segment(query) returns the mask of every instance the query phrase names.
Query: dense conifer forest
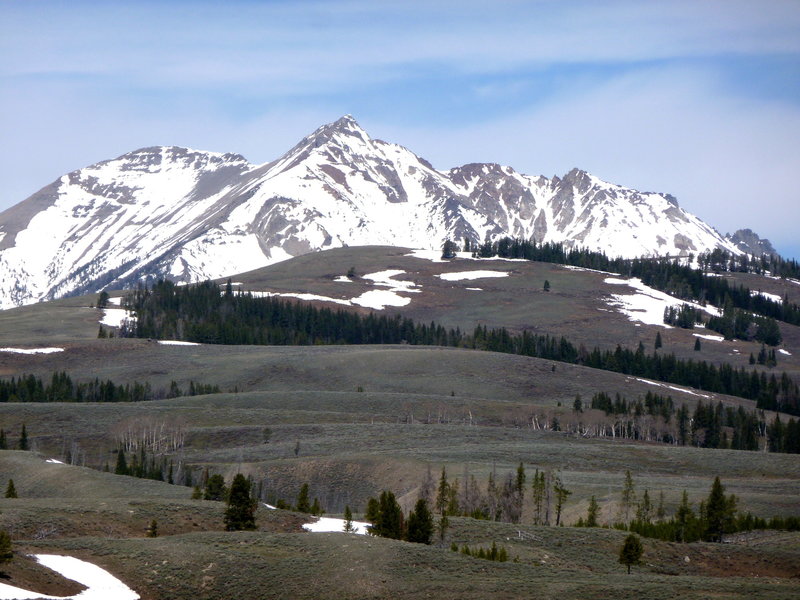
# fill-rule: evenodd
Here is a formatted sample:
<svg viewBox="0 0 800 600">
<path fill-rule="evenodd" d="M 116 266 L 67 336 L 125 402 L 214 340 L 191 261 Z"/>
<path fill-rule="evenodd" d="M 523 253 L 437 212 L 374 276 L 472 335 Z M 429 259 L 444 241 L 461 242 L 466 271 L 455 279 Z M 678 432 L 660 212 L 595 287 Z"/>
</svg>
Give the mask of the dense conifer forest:
<svg viewBox="0 0 800 600">
<path fill-rule="evenodd" d="M 720 249 L 697 257 L 699 268 L 693 268 L 677 259 L 664 258 L 612 259 L 601 253 L 583 249 L 567 249 L 560 243 L 538 243 L 517 239 L 505 238 L 493 243 L 487 242 L 476 249 L 474 255 L 481 258 L 514 258 L 568 265 L 610 272 L 623 276 L 640 278 L 644 284 L 684 300 L 689 300 L 704 304 L 739 309 L 795 325 L 800 325 L 800 306 L 785 299 L 779 303 L 741 285 L 735 286 L 717 275 L 723 272 L 747 272 L 763 274 L 768 272 L 774 276 L 800 278 L 800 264 L 796 261 L 768 255 L 755 259 L 746 255 L 734 256 Z"/>
<path fill-rule="evenodd" d="M 184 395 L 200 395 L 220 392 L 219 386 L 190 382 L 189 390 L 183 390 L 173 381 L 169 389 L 153 391 L 149 383 L 117 384 L 110 380 L 101 381 L 97 378 L 86 382 L 76 382 L 64 372 L 54 372 L 48 382 L 31 374 L 0 380 L 0 402 L 137 402 L 163 398 L 172 398 Z"/>
<path fill-rule="evenodd" d="M 122 328 L 121 335 L 145 338 L 174 339 L 202 343 L 296 345 L 329 344 L 402 344 L 452 346 L 528 356 L 582 365 L 755 400 L 758 408 L 800 415 L 800 388 L 785 372 L 780 376 L 724 364 L 718 366 L 704 361 L 677 359 L 674 354 L 646 353 L 642 344 L 635 351 L 618 346 L 614 351 L 577 347 L 565 338 L 529 333 L 513 334 L 504 328 L 489 329 L 478 325 L 471 335 L 457 329 L 447 329 L 435 323 L 419 324 L 408 318 L 372 313 L 365 316 L 352 312 L 322 308 L 272 297 L 257 298 L 248 293 L 232 292 L 230 282 L 222 293 L 216 284 L 209 282 L 179 287 L 168 281 L 159 281 L 150 288 L 140 288 L 125 298 L 124 305 L 138 316 L 135 323 Z"/>
</svg>

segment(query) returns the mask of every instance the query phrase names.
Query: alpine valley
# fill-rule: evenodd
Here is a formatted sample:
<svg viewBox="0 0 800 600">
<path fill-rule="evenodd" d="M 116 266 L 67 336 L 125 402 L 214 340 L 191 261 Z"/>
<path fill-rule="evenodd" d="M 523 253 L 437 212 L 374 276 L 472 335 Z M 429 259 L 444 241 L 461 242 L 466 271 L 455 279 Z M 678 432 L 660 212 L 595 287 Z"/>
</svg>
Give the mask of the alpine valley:
<svg viewBox="0 0 800 600">
<path fill-rule="evenodd" d="M 6 308 L 65 296 L 133 286 L 138 281 L 165 278 L 181 283 L 217 278 L 262 267 L 301 254 L 343 246 L 390 245 L 439 250 L 446 239 L 476 243 L 508 237 L 565 244 L 625 257 L 697 254 L 719 248 L 738 254 L 745 250 L 758 255 L 773 248 L 748 230 L 728 239 L 685 210 L 669 195 L 637 191 L 605 182 L 576 168 L 562 177 L 527 176 L 499 164 L 469 164 L 442 172 L 404 147 L 372 138 L 349 115 L 317 129 L 276 161 L 254 166 L 241 156 L 169 147 L 145 148 L 69 173 L 0 215 L 0 307 Z"/>
</svg>

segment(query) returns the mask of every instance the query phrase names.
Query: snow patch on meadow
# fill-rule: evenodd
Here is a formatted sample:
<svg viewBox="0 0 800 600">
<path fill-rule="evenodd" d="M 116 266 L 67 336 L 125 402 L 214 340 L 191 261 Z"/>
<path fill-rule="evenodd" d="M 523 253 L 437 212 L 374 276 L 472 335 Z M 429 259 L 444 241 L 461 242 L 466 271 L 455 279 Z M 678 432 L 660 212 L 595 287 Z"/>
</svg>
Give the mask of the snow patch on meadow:
<svg viewBox="0 0 800 600">
<path fill-rule="evenodd" d="M 103 315 L 100 321 L 100 324 L 112 327 L 121 327 L 123 323 L 126 319 L 133 319 L 132 315 L 124 309 L 110 308 L 105 308 L 103 311 Z"/>
<path fill-rule="evenodd" d="M 63 352 L 64 348 L 52 347 L 28 348 L 4 347 L 5 348 L 0 348 L 0 352 L 14 353 L 19 354 L 47 354 L 59 352 Z"/>
<path fill-rule="evenodd" d="M 680 300 L 665 293 L 654 289 L 644 284 L 639 278 L 621 279 L 613 277 L 607 277 L 603 282 L 614 285 L 626 285 L 637 291 L 633 294 L 612 294 L 606 303 L 627 316 L 632 321 L 637 321 L 644 324 L 661 326 L 668 329 L 672 327 L 663 322 L 665 308 L 672 306 L 679 306 L 683 304 L 687 304 L 715 316 L 720 316 L 720 311 L 712 306 L 704 306 L 694 303 Z"/>
<path fill-rule="evenodd" d="M 326 532 L 340 532 L 344 533 L 345 520 L 336 518 L 324 517 L 320 517 L 316 522 L 304 524 L 302 527 L 308 531 L 317 533 Z M 368 533 L 368 528 L 371 523 L 352 521 L 352 525 L 354 529 L 353 533 L 364 535 Z"/>
<path fill-rule="evenodd" d="M 708 334 L 702 334 L 694 333 L 693 335 L 696 337 L 701 338 L 706 340 L 717 341 L 724 341 L 724 336 L 720 336 Z"/>
<path fill-rule="evenodd" d="M 177 346 L 199 346 L 199 343 L 185 341 L 175 340 L 158 340 L 158 344 L 162 345 Z"/>
<path fill-rule="evenodd" d="M 790 352 L 784 349 L 779 349 L 778 352 L 785 355 L 789 356 L 793 355 Z"/>
<path fill-rule="evenodd" d="M 40 554 L 32 556 L 42 565 L 60 574 L 64 577 L 84 585 L 88 588 L 73 596 L 49 596 L 0 583 L 0 600 L 32 600 L 36 599 L 53 600 L 137 600 L 141 597 L 121 581 L 102 568 L 89 562 L 72 557 L 57 555 Z"/>
<path fill-rule="evenodd" d="M 54 458 L 53 458 L 46 459 L 45 463 L 58 464 L 66 464 L 62 461 Z"/>
<path fill-rule="evenodd" d="M 445 273 L 436 276 L 441 279 L 447 281 L 476 280 L 474 279 L 492 278 L 507 277 L 510 272 L 504 271 L 474 270 L 476 271 L 468 271 Z"/>
<path fill-rule="evenodd" d="M 765 298 L 774 302 L 781 303 L 783 302 L 783 298 L 779 295 L 765 292 L 758 290 L 751 290 L 751 296 L 761 296 Z"/>
<path fill-rule="evenodd" d="M 686 393 L 691 395 L 708 399 L 712 396 L 705 394 L 699 393 L 690 389 L 685 388 L 671 385 L 665 383 L 657 382 L 645 379 L 639 378 L 635 378 L 635 380 L 646 384 L 669 389 L 680 392 Z"/>
<path fill-rule="evenodd" d="M 399 293 L 420 293 L 419 285 L 412 281 L 398 280 L 394 278 L 406 272 L 402 270 L 387 270 L 364 275 L 362 279 L 377 287 L 384 287 L 389 289 L 370 290 L 350 299 L 335 298 L 313 294 L 305 293 L 258 291 L 247 291 L 254 297 L 274 297 L 272 296 L 295 298 L 307 301 L 316 301 L 329 302 L 347 306 L 360 306 L 380 310 L 384 309 L 388 306 L 407 306 L 411 301 L 410 297 L 403 296 Z M 338 281 L 352 282 L 348 277 L 343 279 L 337 278 Z"/>
</svg>

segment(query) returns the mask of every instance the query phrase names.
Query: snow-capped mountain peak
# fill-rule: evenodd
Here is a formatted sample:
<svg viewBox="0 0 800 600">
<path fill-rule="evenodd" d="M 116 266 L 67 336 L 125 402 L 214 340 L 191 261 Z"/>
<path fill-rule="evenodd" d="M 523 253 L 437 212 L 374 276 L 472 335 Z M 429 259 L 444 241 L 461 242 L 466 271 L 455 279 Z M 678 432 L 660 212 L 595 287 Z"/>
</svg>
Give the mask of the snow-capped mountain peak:
<svg viewBox="0 0 800 600">
<path fill-rule="evenodd" d="M 385 244 L 438 249 L 446 238 L 477 243 L 506 236 L 584 246 L 618 256 L 671 255 L 722 248 L 739 253 L 734 243 L 679 207 L 671 196 L 629 189 L 606 182 L 576 167 L 562 177 L 529 176 L 495 163 L 472 163 L 441 172 L 403 146 L 371 138 L 352 116 L 347 115 L 310 133 L 278 160 L 255 166 L 238 154 L 207 152 L 172 146 L 143 148 L 68 174 L 0 215 L 0 306 L 7 307 L 60 296 L 134 284 L 143 278 L 168 277 L 180 282 L 220 277 L 252 269 L 307 252 L 345 245 Z"/>
</svg>

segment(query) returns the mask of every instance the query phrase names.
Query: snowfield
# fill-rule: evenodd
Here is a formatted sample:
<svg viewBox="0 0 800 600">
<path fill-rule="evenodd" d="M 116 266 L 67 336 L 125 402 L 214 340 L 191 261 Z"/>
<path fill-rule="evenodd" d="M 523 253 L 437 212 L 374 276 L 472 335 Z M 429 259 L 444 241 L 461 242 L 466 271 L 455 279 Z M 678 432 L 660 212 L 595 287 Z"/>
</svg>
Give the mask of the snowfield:
<svg viewBox="0 0 800 600">
<path fill-rule="evenodd" d="M 665 309 L 670 306 L 679 306 L 683 304 L 689 305 L 715 316 L 720 316 L 720 311 L 712 306 L 704 306 L 694 303 L 680 300 L 665 293 L 654 289 L 644 284 L 638 278 L 626 279 L 621 279 L 614 277 L 604 278 L 605 283 L 615 285 L 626 285 L 635 289 L 637 293 L 631 294 L 612 294 L 606 303 L 627 316 L 632 321 L 637 321 L 644 324 L 660 326 L 666 328 L 673 328 L 663 322 Z"/>
<path fill-rule="evenodd" d="M 487 278 L 492 278 L 507 277 L 510 273 L 506 271 L 474 270 L 476 271 L 467 271 L 447 273 L 436 275 L 441 279 L 447 281 L 454 281 L 471 280 Z"/>
<path fill-rule="evenodd" d="M 320 517 L 317 522 L 304 524 L 302 527 L 308 531 L 317 533 L 324 532 L 339 532 L 344 533 L 344 528 L 345 520 L 341 519 L 325 517 Z M 352 521 L 354 529 L 353 533 L 363 535 L 368 533 L 367 529 L 371 523 Z"/>
<path fill-rule="evenodd" d="M 141 597 L 121 581 L 103 569 L 89 562 L 67 556 L 41 554 L 32 556 L 41 564 L 67 578 L 86 586 L 86 589 L 73 596 L 49 596 L 0 583 L 0 600 L 32 600 L 36 599 L 53 600 L 137 600 Z"/>
<path fill-rule="evenodd" d="M 53 347 L 31 348 L 24 348 L 6 347 L 4 348 L 0 348 L 0 352 L 4 352 L 20 354 L 47 354 L 59 352 L 63 352 L 65 350 L 63 348 Z"/>
</svg>

